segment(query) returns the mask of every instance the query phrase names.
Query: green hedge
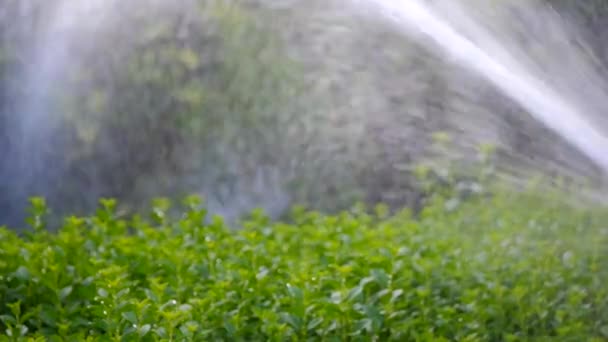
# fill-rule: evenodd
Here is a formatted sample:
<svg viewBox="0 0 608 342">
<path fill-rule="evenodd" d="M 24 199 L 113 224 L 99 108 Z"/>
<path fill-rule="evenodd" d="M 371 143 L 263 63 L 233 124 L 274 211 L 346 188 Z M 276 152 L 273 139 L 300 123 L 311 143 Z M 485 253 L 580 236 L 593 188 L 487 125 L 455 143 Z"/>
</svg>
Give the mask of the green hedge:
<svg viewBox="0 0 608 342">
<path fill-rule="evenodd" d="M 265 340 L 526 341 L 604 341 L 608 336 L 608 274 L 604 262 L 608 256 L 608 235 L 605 212 L 590 209 L 582 210 L 529 195 L 505 193 L 463 201 L 435 198 L 416 218 L 405 211 L 390 217 L 382 206 L 373 211 L 358 207 L 331 217 L 297 208 L 287 223 L 272 222 L 261 212 L 253 212 L 237 231 L 226 226 L 218 217 L 205 219 L 206 213 L 195 197 L 183 202 L 182 216 L 169 218 L 167 201 L 155 201 L 149 218 L 121 218 L 114 201 L 103 199 L 96 216 L 67 218 L 63 227 L 52 234 L 44 224 L 45 203 L 35 199 L 30 221 L 33 230 L 20 236 L 6 229 L 0 230 L 0 329 L 5 335 L 0 341 L 23 340 L 180 341 L 195 340 L 258 341 Z"/>
</svg>

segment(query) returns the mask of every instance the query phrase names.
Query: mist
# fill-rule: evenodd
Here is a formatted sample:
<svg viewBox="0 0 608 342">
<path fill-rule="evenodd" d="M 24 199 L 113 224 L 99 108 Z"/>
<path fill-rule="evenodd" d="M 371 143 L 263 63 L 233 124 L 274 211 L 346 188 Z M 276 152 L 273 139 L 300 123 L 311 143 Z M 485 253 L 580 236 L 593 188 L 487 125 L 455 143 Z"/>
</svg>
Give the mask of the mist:
<svg viewBox="0 0 608 342">
<path fill-rule="evenodd" d="M 423 194 L 413 174 L 417 165 L 428 164 L 445 171 L 445 165 L 456 165 L 465 172 L 478 166 L 481 146 L 496 146 L 495 173 L 517 184 L 539 174 L 549 179 L 563 178 L 594 190 L 578 190 L 575 197 L 589 195 L 599 202 L 605 178 L 605 135 L 608 129 L 603 111 L 606 95 L 605 38 L 596 33 L 600 20 L 568 2 L 523 1 L 515 3 L 431 1 L 434 13 L 485 55 L 485 61 L 498 60 L 505 69 L 494 80 L 475 70 L 481 62 L 462 63 L 463 50 L 456 44 L 451 52 L 429 38 L 430 22 L 406 25 L 402 15 L 410 13 L 403 4 L 401 18 L 385 11 L 400 11 L 396 1 L 268 1 L 224 2 L 193 0 L 176 3 L 163 1 L 48 1 L 18 0 L 0 4 L 0 148 L 5 158 L 1 167 L 0 224 L 22 226 L 28 197 L 44 196 L 58 213 L 80 213 L 94 210 L 100 197 L 119 198 L 122 210 L 135 213 L 156 197 L 179 198 L 191 193 L 205 197 L 210 211 L 233 220 L 259 206 L 278 218 L 297 203 L 330 213 L 358 202 L 390 204 L 391 208 L 418 207 Z M 438 137 L 449 137 L 450 143 L 437 147 Z"/>
</svg>

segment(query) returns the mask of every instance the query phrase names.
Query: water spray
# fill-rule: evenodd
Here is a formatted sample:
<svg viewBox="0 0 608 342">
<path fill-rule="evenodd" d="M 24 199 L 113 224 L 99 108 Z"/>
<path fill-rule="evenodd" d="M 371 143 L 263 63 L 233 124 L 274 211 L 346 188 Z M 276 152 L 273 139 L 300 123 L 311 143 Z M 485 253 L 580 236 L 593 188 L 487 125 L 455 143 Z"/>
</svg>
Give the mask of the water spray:
<svg viewBox="0 0 608 342">
<path fill-rule="evenodd" d="M 477 72 L 508 96 L 520 104 L 536 119 L 568 141 L 600 167 L 604 172 L 608 172 L 608 138 L 596 129 L 575 106 L 567 101 L 548 85 L 536 78 L 519 63 L 489 54 L 442 19 L 422 0 L 370 0 L 385 16 L 407 29 L 407 33 L 420 33 L 450 55 L 459 63 Z M 480 27 L 476 27 L 476 31 L 483 32 Z"/>
</svg>

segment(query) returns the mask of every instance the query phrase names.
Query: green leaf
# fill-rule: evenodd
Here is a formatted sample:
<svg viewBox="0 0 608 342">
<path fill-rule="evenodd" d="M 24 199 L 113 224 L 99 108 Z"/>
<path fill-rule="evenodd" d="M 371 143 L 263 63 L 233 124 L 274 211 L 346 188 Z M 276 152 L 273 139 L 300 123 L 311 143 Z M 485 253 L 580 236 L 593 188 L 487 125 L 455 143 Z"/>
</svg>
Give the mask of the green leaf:
<svg viewBox="0 0 608 342">
<path fill-rule="evenodd" d="M 59 295 L 60 300 L 63 301 L 72 293 L 73 289 L 73 287 L 72 286 L 68 286 L 60 290 Z"/>
<path fill-rule="evenodd" d="M 236 328 L 229 320 L 225 319 L 224 322 L 224 329 L 228 332 L 229 336 L 234 336 L 236 333 Z"/>
<path fill-rule="evenodd" d="M 145 336 L 149 333 L 151 329 L 151 325 L 150 324 L 146 324 L 144 325 L 143 325 L 139 328 L 138 333 L 140 337 L 144 337 Z"/>
<path fill-rule="evenodd" d="M 308 331 L 309 330 L 313 330 L 320 326 L 323 322 L 325 320 L 321 317 L 317 317 L 309 322 L 307 326 Z"/>
<path fill-rule="evenodd" d="M 97 290 L 97 294 L 102 298 L 107 298 L 109 295 L 108 291 L 102 288 L 100 288 Z"/>
<path fill-rule="evenodd" d="M 122 318 L 126 320 L 128 322 L 134 324 L 136 324 L 138 321 L 136 313 L 131 311 L 127 311 L 129 312 L 124 312 L 121 314 Z"/>
<path fill-rule="evenodd" d="M 288 284 L 287 286 L 290 296 L 296 300 L 301 301 L 303 298 L 303 293 L 301 289 L 292 285 Z"/>
<path fill-rule="evenodd" d="M 193 309 L 191 305 L 187 304 L 183 304 L 179 306 L 179 310 L 183 312 L 189 312 Z"/>
<path fill-rule="evenodd" d="M 394 290 L 392 293 L 390 302 L 392 303 L 396 301 L 403 293 L 404 291 L 401 289 L 396 289 L 398 290 Z"/>
<path fill-rule="evenodd" d="M 359 285 L 360 286 L 356 286 L 350 290 L 346 298 L 347 301 L 357 301 L 361 299 L 363 292 L 364 288 L 363 287 Z"/>
<path fill-rule="evenodd" d="M 163 327 L 158 327 L 158 328 L 154 330 L 155 334 L 162 339 L 167 339 L 168 336 L 167 333 L 166 329 Z"/>
<path fill-rule="evenodd" d="M 51 327 L 56 327 L 59 321 L 59 313 L 55 307 L 48 305 L 43 305 L 40 311 L 40 319 L 41 319 L 43 323 Z"/>
<path fill-rule="evenodd" d="M 17 279 L 24 281 L 28 281 L 32 278 L 31 277 L 29 270 L 24 266 L 20 266 L 14 273 L 14 277 Z"/>
<path fill-rule="evenodd" d="M 9 307 L 9 308 L 14 317 L 18 320 L 21 318 L 21 301 L 17 301 L 17 302 L 9 304 L 6 305 Z"/>
<path fill-rule="evenodd" d="M 376 283 L 382 287 L 387 287 L 390 279 L 389 275 L 383 270 L 381 269 L 373 269 L 371 272 L 371 276 L 372 276 Z"/>
<path fill-rule="evenodd" d="M 294 330 L 299 331 L 302 327 L 302 320 L 298 317 L 292 314 L 284 312 L 283 312 L 281 313 L 280 314 L 280 318 L 283 323 L 286 323 L 294 329 Z"/>
<path fill-rule="evenodd" d="M 16 324 L 16 318 L 10 315 L 0 315 L 0 321 L 2 321 L 5 325 L 12 324 L 10 325 Z"/>
</svg>

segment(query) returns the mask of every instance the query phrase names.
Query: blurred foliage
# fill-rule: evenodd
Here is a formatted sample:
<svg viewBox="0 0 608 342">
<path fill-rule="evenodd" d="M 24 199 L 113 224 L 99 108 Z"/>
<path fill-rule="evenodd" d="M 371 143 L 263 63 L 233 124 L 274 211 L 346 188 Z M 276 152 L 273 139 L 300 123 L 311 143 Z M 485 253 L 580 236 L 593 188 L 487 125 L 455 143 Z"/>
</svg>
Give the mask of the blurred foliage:
<svg viewBox="0 0 608 342">
<path fill-rule="evenodd" d="M 59 110 L 50 113 L 59 123 L 52 161 L 47 167 L 62 169 L 61 179 L 46 179 L 44 187 L 34 185 L 21 191 L 12 185 L 22 170 L 10 168 L 16 159 L 28 159 L 27 155 L 10 155 L 16 141 L 23 138 L 11 133 L 19 120 L 17 102 L 27 101 L 25 77 L 30 67 L 45 56 L 35 49 L 48 28 L 51 17 L 62 1 L 7 0 L 0 3 L 0 151 L 8 160 L 0 166 L 0 211 L 7 212 L 27 195 L 43 194 L 56 206 L 72 210 L 93 208 L 99 196 L 116 197 L 130 207 L 139 207 L 150 195 L 196 193 L 232 206 L 247 192 L 268 193 L 247 198 L 243 207 L 276 205 L 278 213 L 290 203 L 302 202 L 316 209 L 331 211 L 343 209 L 357 200 L 390 203 L 393 207 L 421 205 L 421 188 L 415 177 L 414 164 L 434 144 L 431 137 L 418 131 L 421 126 L 450 131 L 451 127 L 432 113 L 452 112 L 437 99 L 453 90 L 435 61 L 425 54 L 411 56 L 412 45 L 404 43 L 402 35 L 377 27 L 362 34 L 359 26 L 343 22 L 330 1 L 304 1 L 290 9 L 269 9 L 277 4 L 267 0 L 245 1 L 188 0 L 177 5 L 170 1 L 107 2 L 112 15 L 83 24 L 73 34 L 66 74 L 52 84 L 62 91 Z M 579 1 L 551 0 L 552 4 L 579 17 L 590 30 L 601 28 L 606 19 L 606 1 Z M 332 18 L 318 23 L 308 14 L 325 6 L 322 14 Z M 378 42 L 391 42 L 404 48 L 380 52 Z M 418 89 L 403 83 L 404 74 L 412 77 Z M 438 151 L 438 155 L 456 156 L 454 149 Z M 346 69 L 344 60 L 356 59 L 351 70 Z M 438 175 L 445 173 L 445 166 L 436 166 Z M 599 50 L 606 41 L 592 41 Z M 274 192 L 287 192 L 275 197 Z"/>
<path fill-rule="evenodd" d="M 104 25 L 104 32 L 96 34 L 97 43 L 88 49 L 84 48 L 84 56 L 72 70 L 73 80 L 65 105 L 66 123 L 74 128 L 77 141 L 68 153 L 75 172 L 88 177 L 97 174 L 90 182 L 104 185 L 104 195 L 124 197 L 138 193 L 138 180 L 154 179 L 160 186 L 156 190 L 174 191 L 172 180 L 199 173 L 200 183 L 221 181 L 213 177 L 227 176 L 233 171 L 221 166 L 238 157 L 239 172 L 252 173 L 260 165 L 277 165 L 285 150 L 286 140 L 285 123 L 294 119 L 285 101 L 297 90 L 297 67 L 281 55 L 278 38 L 269 29 L 264 27 L 262 18 L 255 18 L 240 6 L 229 4 L 209 4 L 202 2 L 196 10 L 188 8 L 167 10 L 163 7 L 143 7 L 140 11 L 115 18 L 116 25 Z M 98 45 L 112 47 L 100 58 Z M 191 165 L 200 160 L 207 165 Z M 83 165 L 93 169 L 83 170 Z"/>
<path fill-rule="evenodd" d="M 60 111 L 48 113 L 60 121 L 58 134 L 63 142 L 55 147 L 63 153 L 63 160 L 54 160 L 52 166 L 66 168 L 66 174 L 43 193 L 72 209 L 90 206 L 90 200 L 100 196 L 115 196 L 135 205 L 149 193 L 167 193 L 212 191 L 220 185 L 233 186 L 237 177 L 251 182 L 254 174 L 263 166 L 278 167 L 297 156 L 292 149 L 303 137 L 298 136 L 296 120 L 303 120 L 304 116 L 297 117 L 294 108 L 302 88 L 298 80 L 298 65 L 285 56 L 280 38 L 268 22 L 271 17 L 254 7 L 234 3 L 201 0 L 186 2 L 177 6 L 171 3 L 136 1 L 124 6 L 130 11 L 116 11 L 98 24 L 80 25 L 69 43 L 70 63 L 66 76 L 53 82 L 61 90 Z M 48 27 L 48 17 L 38 22 L 34 18 L 39 11 L 61 5 L 57 0 L 54 5 L 31 2 L 26 6 L 17 2 L 3 3 L 0 7 L 0 27 L 12 25 L 12 20 L 21 21 L 21 32 L 4 31 L 0 46 L 0 72 L 10 69 L 28 71 L 22 66 L 10 64 L 7 53 L 19 52 L 25 60 L 39 60 L 45 56 L 27 56 L 34 50 L 18 49 L 20 44 L 32 43 Z M 5 124 L 3 135 L 9 135 L 14 125 Z M 9 108 L 0 115 L 2 119 L 12 117 Z M 24 11 L 20 16 L 9 11 Z M 8 78 L 1 73 L 3 84 Z M 123 5 L 109 3 L 108 7 Z M 82 189 L 90 194 L 83 196 Z"/>
</svg>

